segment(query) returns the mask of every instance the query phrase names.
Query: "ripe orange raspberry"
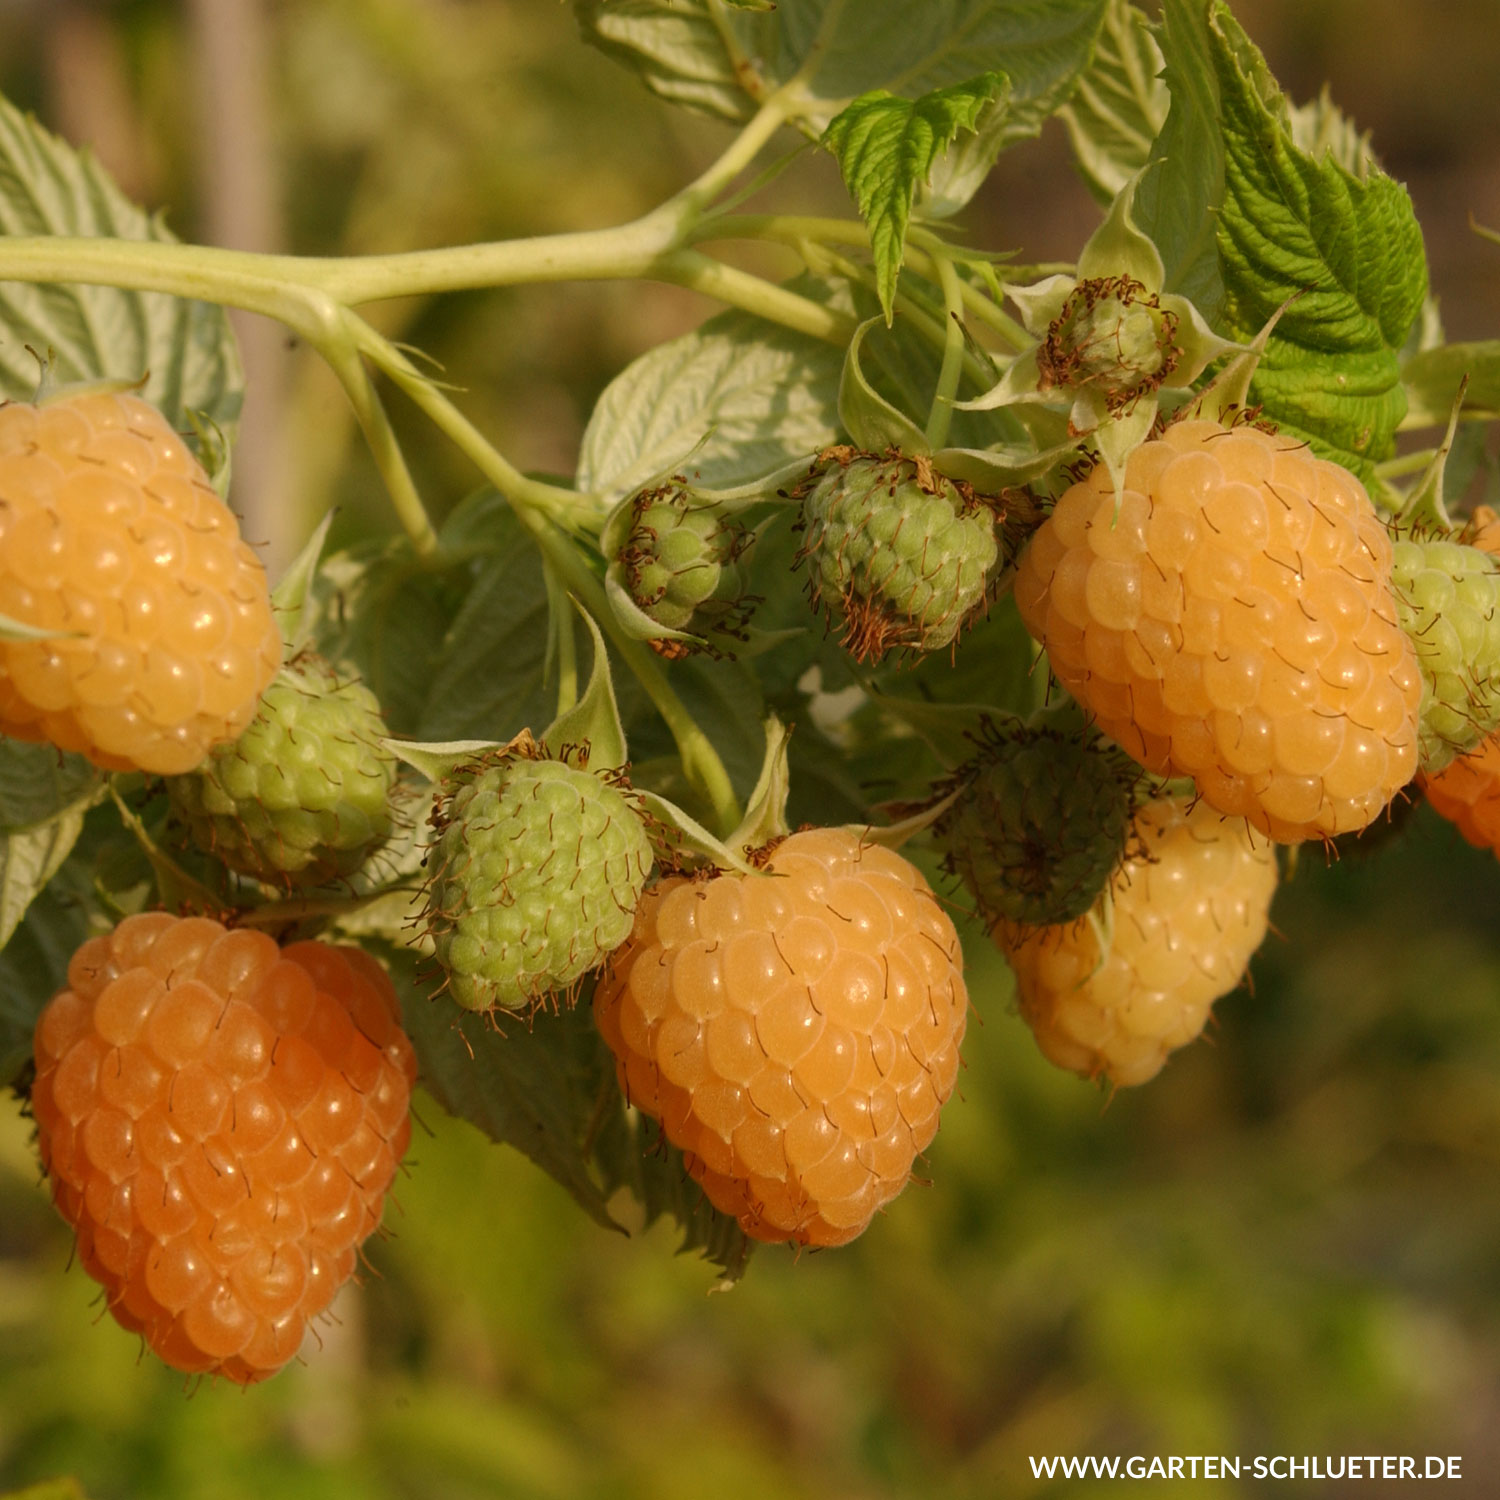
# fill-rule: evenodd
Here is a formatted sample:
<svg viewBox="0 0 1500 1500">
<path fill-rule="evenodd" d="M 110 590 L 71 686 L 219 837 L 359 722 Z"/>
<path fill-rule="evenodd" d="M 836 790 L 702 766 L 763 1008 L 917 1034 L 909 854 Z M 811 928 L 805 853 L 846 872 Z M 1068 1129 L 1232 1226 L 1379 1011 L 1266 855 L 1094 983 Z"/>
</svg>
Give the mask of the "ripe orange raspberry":
<svg viewBox="0 0 1500 1500">
<path fill-rule="evenodd" d="M 1087 1077 L 1105 1076 L 1117 1086 L 1144 1083 L 1160 1070 L 1170 1052 L 1199 1036 L 1213 1003 L 1240 983 L 1249 959 L 1265 936 L 1278 871 L 1272 846 L 1237 819 L 1226 819 L 1203 801 L 1191 807 L 1165 797 L 1145 804 L 1134 820 L 1139 850 L 1120 866 L 1090 920 L 1039 929 L 1003 921 L 995 934 L 1016 972 L 1020 1009 L 1048 1060 Z M 1101 952 L 1100 932 L 1109 934 Z"/>
<path fill-rule="evenodd" d="M 959 939 L 920 873 L 907 861 L 840 828 L 794 834 L 775 849 L 763 878 L 724 873 L 702 882 L 669 877 L 647 892 L 637 910 L 634 930 L 595 992 L 595 1019 L 616 1057 L 619 1082 L 630 1102 L 658 1120 L 711 1201 L 757 1239 L 823 1246 L 851 1241 L 906 1184 L 916 1156 L 930 1144 L 956 1080 L 967 1005 Z"/>
<path fill-rule="evenodd" d="M 157 410 L 133 395 L 98 391 L 65 396 L 40 406 L 12 402 L 0 406 L 0 615 L 59 635 L 38 641 L 0 641 L 0 732 L 81 752 L 101 767 L 173 774 L 193 769 L 214 744 L 233 738 L 248 724 L 282 657 L 281 638 L 272 614 L 264 570 L 196 460 Z"/>
<path fill-rule="evenodd" d="M 1440 815 L 1455 825 L 1466 840 L 1476 847 L 1489 849 L 1500 856 L 1500 734 L 1487 739 L 1474 751 L 1453 761 L 1439 773 L 1424 778 L 1423 786 L 1427 799 Z"/>
<path fill-rule="evenodd" d="M 1192 776 L 1206 801 L 1286 843 L 1349 832 L 1367 826 L 1416 771 L 1422 679 L 1411 643 L 1400 629 L 1391 585 L 1392 542 L 1357 478 L 1291 438 L 1190 420 L 1171 427 L 1130 456 L 1118 515 L 1111 480 L 1103 465 L 1069 489 L 1033 539 L 1018 568 L 1014 597 L 1027 628 L 1045 646 L 1054 673 L 1111 736 L 1155 774 Z"/>
<path fill-rule="evenodd" d="M 297 1354 L 308 1320 L 322 1313 L 353 1270 L 358 1247 L 380 1222 L 384 1197 L 409 1140 L 408 1104 L 416 1067 L 389 977 L 362 950 L 302 941 L 283 950 L 266 934 L 158 913 L 127 918 L 110 935 L 86 941 L 70 962 L 67 986 L 43 1010 L 35 1030 L 36 1075 L 32 1096 L 41 1156 L 58 1210 L 76 1230 L 82 1266 L 105 1288 L 111 1314 L 175 1369 L 221 1374 L 243 1385 L 268 1377 Z"/>
</svg>

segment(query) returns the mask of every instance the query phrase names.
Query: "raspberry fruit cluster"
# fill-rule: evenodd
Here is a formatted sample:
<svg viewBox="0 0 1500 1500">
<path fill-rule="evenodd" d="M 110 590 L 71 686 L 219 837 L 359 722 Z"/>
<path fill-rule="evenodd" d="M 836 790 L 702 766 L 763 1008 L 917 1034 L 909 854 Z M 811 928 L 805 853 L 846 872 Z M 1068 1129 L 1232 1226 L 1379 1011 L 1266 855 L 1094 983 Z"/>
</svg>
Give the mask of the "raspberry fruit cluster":
<svg viewBox="0 0 1500 1500">
<path fill-rule="evenodd" d="M 396 758 L 380 742 L 386 730 L 377 699 L 359 680 L 339 676 L 326 661 L 305 654 L 283 669 L 265 692 L 253 722 L 237 739 L 215 749 L 198 771 L 168 780 L 172 807 L 196 843 L 231 868 L 272 884 L 316 885 L 352 875 L 393 830 L 392 798 L 397 772 Z"/>
<path fill-rule="evenodd" d="M 1099 736 L 1089 736 L 1075 714 L 1048 717 L 1037 723 L 1001 725 L 987 719 L 978 740 L 978 753 L 950 778 L 959 795 L 933 828 L 948 872 L 962 879 L 987 927 L 1004 920 L 1047 926 L 1072 920 L 1087 912 L 1123 856 L 1141 774 L 1127 756 Z"/>
<path fill-rule="evenodd" d="M 1292 438 L 1206 421 L 1183 421 L 1130 455 L 1120 502 L 1102 465 L 1069 489 L 1035 535 L 1018 566 L 1014 596 L 1026 626 L 1046 650 L 1053 672 L 1112 738 L 1157 776 L 1190 776 L 1210 805 L 1288 844 L 1366 827 L 1416 773 L 1422 678 L 1412 644 L 1401 628 L 1391 583 L 1392 542 L 1357 478 Z"/>
<path fill-rule="evenodd" d="M 1424 681 L 1420 715 L 1420 766 L 1425 774 L 1438 773 L 1456 757 L 1473 750 L 1500 725 L 1500 558 L 1449 536 L 1399 535 L 1393 550 L 1393 582 L 1402 627 L 1414 646 Z"/>
<path fill-rule="evenodd" d="M 1004 921 L 995 933 L 1015 972 L 1021 1011 L 1045 1055 L 1059 1066 L 1122 1086 L 1144 1083 L 1162 1068 L 1170 1052 L 1200 1035 L 1214 1001 L 1235 988 L 1266 933 L 1277 868 L 1273 847 L 1238 819 L 1225 819 L 1204 801 L 1191 806 L 1162 797 L 1143 805 L 1133 826 L 1140 848 L 1118 867 L 1090 920 L 1039 928 Z"/>
<path fill-rule="evenodd" d="M 630 598 L 653 622 L 671 631 L 742 636 L 752 608 L 743 576 L 745 558 L 753 543 L 753 534 L 718 506 L 697 500 L 692 489 L 671 485 L 644 492 L 634 500 L 631 524 L 618 558 Z M 670 657 L 689 654 L 689 643 L 665 638 L 652 642 L 657 651 Z"/>
<path fill-rule="evenodd" d="M 512 751 L 461 774 L 445 788 L 433 817 L 438 831 L 432 850 L 427 923 L 454 1000 L 468 1010 L 527 1008 L 571 986 L 626 940 L 653 858 L 645 827 L 625 784 L 539 753 Z"/>
<path fill-rule="evenodd" d="M 751 1238 L 822 1246 L 842 1244 L 856 1237 L 907 1182 L 916 1156 L 930 1144 L 956 1080 L 968 1003 L 957 934 L 914 865 L 845 829 L 817 829 L 794 834 L 775 847 L 761 876 L 722 873 L 700 881 L 671 876 L 645 893 L 630 936 L 595 991 L 596 1020 L 616 1059 L 620 1086 L 631 1103 L 658 1121 L 715 1207 L 735 1217 Z"/>
<path fill-rule="evenodd" d="M 44 634 L 33 640 L 0 640 L 0 732 L 82 753 L 100 767 L 174 774 L 191 770 L 215 746 L 244 730 L 282 658 L 282 642 L 270 605 L 264 570 L 196 460 L 158 411 L 134 395 L 93 391 L 35 406 L 13 401 L 0 406 L 0 614 Z"/>
<path fill-rule="evenodd" d="M 308 1321 L 322 1313 L 354 1270 L 358 1247 L 380 1223 L 384 1199 L 409 1140 L 408 1101 L 416 1070 L 389 977 L 363 950 L 303 941 L 281 950 L 269 935 L 158 913 L 127 918 L 111 934 L 89 940 L 73 955 L 66 987 L 43 1009 L 35 1030 L 36 1076 L 30 1102 L 55 1205 L 76 1231 L 82 1266 L 105 1290 L 111 1314 L 177 1370 L 219 1374 L 244 1385 L 265 1378 L 296 1356 Z"/>
<path fill-rule="evenodd" d="M 802 497 L 802 518 L 806 533 L 802 556 L 808 561 L 812 602 L 841 627 L 843 644 L 858 660 L 877 660 L 893 649 L 925 653 L 946 647 L 985 606 L 1000 554 L 996 512 L 988 500 L 932 471 L 928 465 L 895 454 L 879 457 L 837 448 L 825 457 L 821 472 Z"/>
</svg>

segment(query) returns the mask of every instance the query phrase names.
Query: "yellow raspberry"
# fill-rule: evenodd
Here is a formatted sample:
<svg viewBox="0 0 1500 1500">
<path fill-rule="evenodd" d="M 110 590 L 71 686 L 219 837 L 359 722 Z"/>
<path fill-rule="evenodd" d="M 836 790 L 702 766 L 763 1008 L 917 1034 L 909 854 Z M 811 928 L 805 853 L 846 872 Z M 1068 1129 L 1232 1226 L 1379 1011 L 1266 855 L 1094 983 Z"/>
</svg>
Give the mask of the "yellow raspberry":
<svg viewBox="0 0 1500 1500">
<path fill-rule="evenodd" d="M 1209 804 L 1287 843 L 1355 831 L 1368 825 L 1416 772 L 1422 677 L 1411 643 L 1400 628 L 1391 584 L 1392 542 L 1357 478 L 1292 438 L 1191 420 L 1142 445 L 1129 459 L 1120 509 L 1103 465 L 1067 491 L 1020 560 L 1015 599 L 1028 630 L 1045 646 L 1053 671 L 1110 736 L 1156 775 L 1190 775 Z"/>
<path fill-rule="evenodd" d="M 270 605 L 264 569 L 195 458 L 157 410 L 133 395 L 94 391 L 62 397 L 39 406 L 13 402 L 0 406 L 0 616 L 59 635 L 34 641 L 0 641 L 0 732 L 82 753 L 100 767 L 176 774 L 198 766 L 212 746 L 235 737 L 252 719 L 261 693 L 280 666 L 283 645 Z"/>
<path fill-rule="evenodd" d="M 1195 1039 L 1205 1027 L 1213 1002 L 1237 986 L 1265 934 L 1278 873 L 1273 848 L 1238 819 L 1225 819 L 1203 801 L 1190 807 L 1166 797 L 1144 805 L 1134 821 L 1140 850 L 1122 864 L 1088 920 L 1037 929 L 1003 921 L 994 932 L 1016 973 L 1021 1012 L 1049 1061 L 1087 1077 L 1104 1076 L 1117 1086 L 1144 1083 L 1160 1070 L 1171 1051 Z"/>
<path fill-rule="evenodd" d="M 957 934 L 918 870 L 907 861 L 840 828 L 794 834 L 776 847 L 763 878 L 724 873 L 707 880 L 666 879 L 645 893 L 636 912 L 634 930 L 595 992 L 596 1023 L 616 1057 L 619 1081 L 628 1101 L 658 1121 L 711 1202 L 756 1239 L 825 1246 L 849 1242 L 906 1185 L 916 1156 L 930 1144 L 956 1080 L 968 1001 Z"/>
</svg>

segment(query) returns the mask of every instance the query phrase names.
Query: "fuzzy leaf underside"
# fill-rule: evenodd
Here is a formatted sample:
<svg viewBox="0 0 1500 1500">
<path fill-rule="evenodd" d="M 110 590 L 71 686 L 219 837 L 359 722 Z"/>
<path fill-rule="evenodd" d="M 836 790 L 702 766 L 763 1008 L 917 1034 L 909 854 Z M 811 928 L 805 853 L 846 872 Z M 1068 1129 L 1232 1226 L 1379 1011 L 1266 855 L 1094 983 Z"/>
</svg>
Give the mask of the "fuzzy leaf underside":
<svg viewBox="0 0 1500 1500">
<path fill-rule="evenodd" d="M 990 70 L 1005 73 L 1013 83 L 1012 111 L 994 149 L 1035 134 L 1069 94 L 1088 63 L 1107 0 L 893 0 L 860 0 L 847 5 L 812 76 L 803 81 L 797 112 L 809 130 L 819 134 L 850 101 L 877 88 L 913 100 Z M 717 16 L 706 0 L 577 0 L 577 15 L 585 38 L 640 74 L 647 87 L 671 101 L 732 120 L 748 119 L 760 99 L 799 71 L 812 49 L 829 0 L 779 0 L 774 11 Z"/>
<path fill-rule="evenodd" d="M 1164 58 L 1145 15 L 1128 0 L 1110 0 L 1092 61 L 1069 100 L 1058 112 L 1067 130 L 1075 159 L 1087 185 L 1101 203 L 1108 204 L 1131 177 L 1145 165 L 1168 114 L 1170 95 L 1160 75 Z"/>
<path fill-rule="evenodd" d="M 1369 480 L 1374 464 L 1394 452 L 1394 435 L 1406 410 L 1398 356 L 1422 308 L 1428 284 L 1422 236 L 1406 189 L 1372 165 L 1364 176 L 1353 174 L 1329 153 L 1317 161 L 1295 146 L 1283 102 L 1262 58 L 1221 4 L 1210 21 L 1210 46 L 1220 93 L 1225 149 L 1225 193 L 1218 219 L 1218 242 L 1225 295 L 1220 324 L 1231 337 L 1251 339 L 1286 300 L 1295 298 L 1277 323 L 1251 387 L 1251 396 L 1282 429 L 1305 437 L 1321 452 Z"/>
<path fill-rule="evenodd" d="M 882 310 L 890 323 L 897 279 L 904 257 L 905 236 L 915 193 L 926 182 L 939 157 L 961 131 L 974 132 L 987 105 L 1002 106 L 1009 87 L 1005 76 L 992 71 L 912 101 L 879 89 L 859 96 L 830 123 L 823 137 L 868 228 Z"/>
<path fill-rule="evenodd" d="M 234 337 L 223 308 L 164 295 L 99 286 L 0 282 L 0 392 L 13 399 L 30 399 L 38 386 L 39 366 L 27 348 L 53 356 L 53 377 L 57 383 L 104 378 L 147 379 L 139 394 L 162 411 L 171 425 L 196 442 L 187 413 L 202 413 L 227 437 L 231 437 L 242 405 L 243 378 Z M 111 237 L 132 240 L 176 241 L 163 222 L 131 203 L 90 155 L 76 151 L 5 101 L 0 99 L 0 235 L 15 236 Z"/>
<path fill-rule="evenodd" d="M 578 475 L 579 488 L 623 496 L 679 464 L 702 485 L 725 487 L 746 482 L 827 445 L 837 436 L 837 393 L 843 353 L 835 346 L 734 310 L 712 318 L 696 330 L 654 348 L 630 364 L 602 393 L 590 418 L 581 447 Z M 829 285 L 804 275 L 788 283 L 789 290 L 831 301 Z"/>
</svg>

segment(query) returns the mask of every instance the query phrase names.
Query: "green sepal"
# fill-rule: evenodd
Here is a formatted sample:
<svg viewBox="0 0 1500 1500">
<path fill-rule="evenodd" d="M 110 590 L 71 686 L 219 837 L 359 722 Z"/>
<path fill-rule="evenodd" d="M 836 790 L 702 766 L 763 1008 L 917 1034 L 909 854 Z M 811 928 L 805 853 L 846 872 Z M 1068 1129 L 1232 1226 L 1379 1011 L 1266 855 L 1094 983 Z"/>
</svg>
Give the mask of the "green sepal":
<svg viewBox="0 0 1500 1500">
<path fill-rule="evenodd" d="M 313 588 L 334 513 L 329 510 L 297 556 L 286 569 L 271 595 L 271 607 L 279 622 L 288 658 L 294 656 L 310 643 L 319 614 Z"/>
<path fill-rule="evenodd" d="M 1467 385 L 1466 379 L 1460 385 L 1454 399 L 1444 438 L 1415 486 L 1400 504 L 1398 519 L 1405 528 L 1435 528 L 1445 533 L 1451 530 L 1452 524 L 1444 499 L 1446 466 L 1457 432 Z"/>
<path fill-rule="evenodd" d="M 596 621 L 579 606 L 593 642 L 593 661 L 588 685 L 576 704 L 556 718 L 540 737 L 541 742 L 555 756 L 562 757 L 565 747 L 587 745 L 587 766 L 592 771 L 618 769 L 626 763 L 628 754 L 625 732 L 614 690 L 606 645 Z"/>
<path fill-rule="evenodd" d="M 706 638 L 686 631 L 665 626 L 652 619 L 635 603 L 622 579 L 623 565 L 617 560 L 609 564 L 605 577 L 606 596 L 617 623 L 631 639 L 647 642 L 661 640 L 682 642 L 701 649 L 708 646 Z"/>
<path fill-rule="evenodd" d="M 1119 495 L 1127 457 L 1151 431 L 1160 405 L 1160 389 L 1188 388 L 1211 363 L 1243 347 L 1217 336 L 1194 304 L 1183 296 L 1165 292 L 1163 262 L 1154 242 L 1137 227 L 1132 216 L 1135 194 L 1148 168 L 1142 168 L 1118 192 L 1105 219 L 1084 247 L 1075 278 L 1056 274 L 1032 285 L 1006 288 L 1036 345 L 1017 354 L 996 386 L 979 398 L 958 404 L 964 409 L 1057 407 L 1067 401 L 1067 434 L 1088 438 L 1106 465 Z M 1172 318 L 1172 366 L 1159 375 L 1155 386 L 1147 382 L 1121 405 L 1118 395 L 1089 379 L 1074 386 L 1055 386 L 1044 377 L 1039 354 L 1082 284 L 1118 282 L 1124 278 L 1143 290 L 1163 319 Z"/>
<path fill-rule="evenodd" d="M 634 793 L 649 812 L 672 833 L 672 844 L 679 848 L 685 848 L 705 858 L 718 868 L 734 870 L 742 874 L 754 874 L 754 869 L 735 846 L 716 837 L 679 806 L 660 794 L 636 787 Z"/>
<path fill-rule="evenodd" d="M 838 408 L 841 423 L 858 447 L 866 452 L 880 453 L 892 448 L 909 457 L 926 456 L 931 450 L 923 429 L 876 391 L 863 374 L 860 363 L 860 351 L 865 335 L 881 320 L 872 318 L 860 324 L 853 335 L 846 356 L 839 388 Z"/>
<path fill-rule="evenodd" d="M 844 825 L 859 834 L 862 843 L 876 845 L 893 850 L 898 850 L 911 840 L 925 832 L 945 814 L 963 794 L 963 788 L 957 788 L 949 794 L 894 822 L 885 825 L 865 824 Z"/>
<path fill-rule="evenodd" d="M 934 471 L 950 479 L 970 484 L 982 493 L 993 494 L 1008 487 L 1028 484 L 1042 479 L 1060 464 L 1077 457 L 1079 450 L 1076 441 L 1068 440 L 1041 450 L 1026 444 L 999 445 L 990 449 L 944 448 L 933 454 L 930 460 Z"/>
<path fill-rule="evenodd" d="M 502 742 L 483 740 L 458 740 L 446 742 L 416 742 L 387 737 L 378 742 L 402 761 L 411 766 L 432 783 L 439 784 L 452 778 L 456 772 L 498 752 L 504 753 L 516 745 L 518 740 L 531 738 L 524 730 L 515 740 Z"/>
<path fill-rule="evenodd" d="M 766 747 L 761 770 L 748 801 L 744 818 L 725 841 L 735 850 L 759 848 L 775 838 L 784 836 L 790 832 L 786 811 L 790 788 L 788 753 L 789 731 L 774 714 L 765 720 Z"/>
<path fill-rule="evenodd" d="M 79 631 L 51 630 L 33 626 L 4 615 L 0 615 L 0 640 L 19 643 L 34 642 L 55 639 L 81 639 L 84 633 Z"/>
</svg>

